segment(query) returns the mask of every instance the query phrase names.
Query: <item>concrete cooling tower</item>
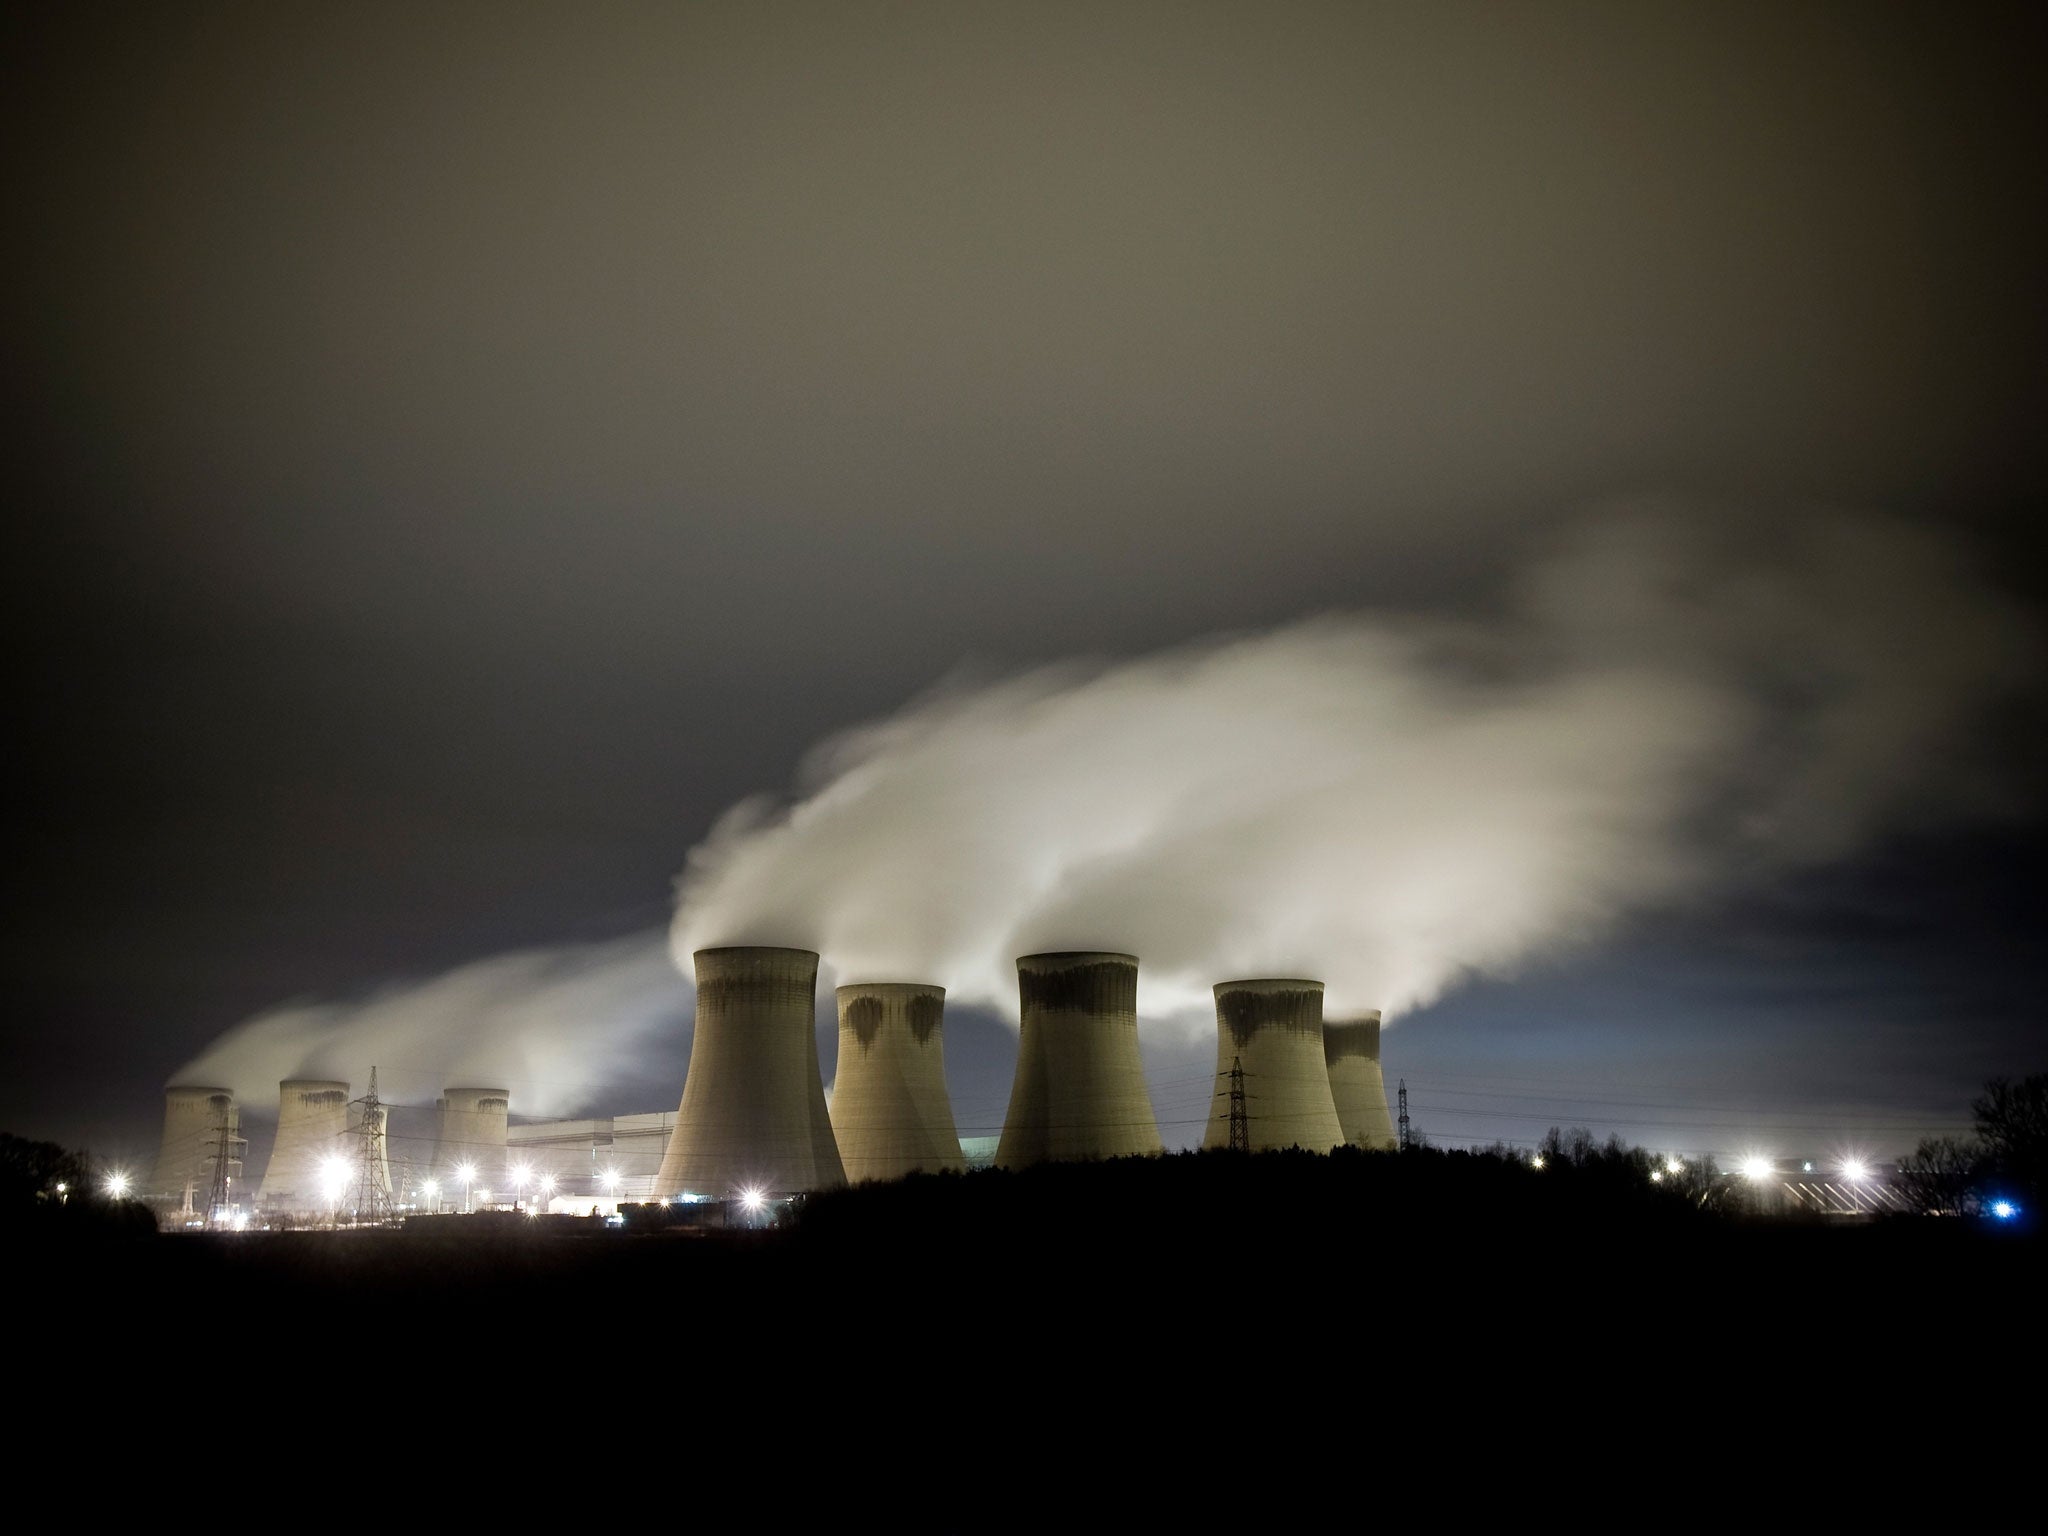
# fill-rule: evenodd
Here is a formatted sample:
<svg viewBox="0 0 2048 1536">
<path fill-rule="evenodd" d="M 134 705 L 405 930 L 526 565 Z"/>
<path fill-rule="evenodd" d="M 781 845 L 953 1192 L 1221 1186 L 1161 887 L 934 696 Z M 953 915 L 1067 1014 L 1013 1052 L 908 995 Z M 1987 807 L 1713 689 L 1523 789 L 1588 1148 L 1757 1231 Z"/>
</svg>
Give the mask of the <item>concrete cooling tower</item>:
<svg viewBox="0 0 2048 1536">
<path fill-rule="evenodd" d="M 1031 954 L 1018 959 L 1020 998 L 1019 1052 L 1013 1090 L 995 1160 L 997 1166 L 1014 1169 L 1045 1161 L 1071 1161 L 1159 1153 L 1163 1147 L 1143 1076 L 1136 1029 L 1137 957 L 1104 951 Z"/>
<path fill-rule="evenodd" d="M 1344 1141 L 1325 1060 L 1322 1010 L 1324 987 L 1321 981 L 1276 978 L 1227 981 L 1213 987 L 1219 1029 L 1216 1087 L 1203 1145 L 1215 1149 L 1230 1145 L 1233 1064 L 1242 1067 L 1247 1139 L 1252 1152 L 1296 1147 L 1326 1152 Z"/>
<path fill-rule="evenodd" d="M 239 1179 L 244 1142 L 239 1134 L 239 1111 L 231 1090 L 213 1087 L 172 1087 L 166 1090 L 165 1115 L 160 1149 L 145 1196 L 153 1200 L 182 1200 L 189 1188 L 195 1210 L 204 1212 L 211 1192 L 225 1128 L 229 1177 Z"/>
<path fill-rule="evenodd" d="M 873 983 L 842 986 L 836 990 L 839 1026 L 837 1075 L 829 1115 L 847 1180 L 892 1180 L 920 1170 L 932 1172 L 965 1167 L 945 1080 L 941 1031 L 945 991 L 934 984 Z"/>
<path fill-rule="evenodd" d="M 1324 1051 L 1331 1090 L 1346 1144 L 1390 1151 L 1397 1143 L 1388 1105 L 1379 1054 L 1381 1012 L 1375 1009 L 1354 1020 L 1328 1022 L 1324 1027 Z"/>
<path fill-rule="evenodd" d="M 438 1133 L 433 1163 L 434 1175 L 440 1182 L 443 1203 L 459 1206 L 464 1198 L 462 1169 L 470 1169 L 470 1191 L 503 1191 L 507 1185 L 507 1143 L 509 1123 L 509 1090 L 495 1087 L 457 1087 L 446 1089 L 438 1102 Z"/>
<path fill-rule="evenodd" d="M 327 1164 L 336 1159 L 352 1164 L 359 1159 L 359 1146 L 349 1134 L 349 1085 L 345 1082 L 322 1080 L 286 1080 L 280 1083 L 280 1102 L 277 1135 L 259 1193 L 259 1205 L 274 1212 L 317 1212 L 327 1209 L 342 1190 L 330 1176 Z"/>
<path fill-rule="evenodd" d="M 688 1193 L 723 1199 L 740 1188 L 791 1192 L 841 1184 L 846 1178 L 825 1103 L 814 1032 L 817 953 L 769 946 L 701 949 L 693 955 L 697 988 L 696 1018 L 691 1055 L 674 1130 L 655 1185 L 659 1198 Z"/>
</svg>

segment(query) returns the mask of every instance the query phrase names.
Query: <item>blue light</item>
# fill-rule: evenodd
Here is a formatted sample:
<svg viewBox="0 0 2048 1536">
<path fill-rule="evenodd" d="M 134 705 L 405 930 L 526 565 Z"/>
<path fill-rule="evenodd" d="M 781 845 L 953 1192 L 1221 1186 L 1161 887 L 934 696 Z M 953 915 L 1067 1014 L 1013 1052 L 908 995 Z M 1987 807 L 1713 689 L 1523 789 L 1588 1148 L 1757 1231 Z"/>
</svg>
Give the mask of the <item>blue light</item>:
<svg viewBox="0 0 2048 1536">
<path fill-rule="evenodd" d="M 2019 1215 L 2019 1208 L 2010 1201 L 2000 1200 L 1993 1202 L 1990 1208 L 1992 1216 L 2000 1220 L 2009 1220 Z"/>
</svg>

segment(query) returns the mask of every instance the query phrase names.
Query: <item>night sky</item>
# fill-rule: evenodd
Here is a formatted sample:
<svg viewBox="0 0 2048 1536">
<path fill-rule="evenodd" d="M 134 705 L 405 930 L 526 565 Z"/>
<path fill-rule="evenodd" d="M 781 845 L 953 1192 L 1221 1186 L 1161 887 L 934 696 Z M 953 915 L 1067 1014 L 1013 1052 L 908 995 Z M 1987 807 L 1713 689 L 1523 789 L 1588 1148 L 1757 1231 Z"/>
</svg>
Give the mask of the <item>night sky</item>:
<svg viewBox="0 0 2048 1536">
<path fill-rule="evenodd" d="M 1332 612 L 1483 616 L 1523 565 L 1595 510 L 1652 502 L 1709 531 L 1799 518 L 1815 507 L 1902 520 L 1954 552 L 1990 605 L 2039 617 L 2045 593 L 2027 538 L 2044 502 L 2044 43 L 2038 7 L 1703 5 L 10 6 L 4 105 L 12 212 L 6 304 L 16 801 L 0 1127 L 140 1160 L 154 1150 L 163 1083 L 233 1025 L 294 1000 L 344 1003 L 509 952 L 659 945 L 685 859 L 736 801 L 792 791 L 813 746 L 964 674 L 990 679 L 1079 655 L 1102 663 Z M 1432 1139 L 1529 1140 L 1556 1123 L 1687 1149 L 1893 1152 L 1960 1124 L 1983 1077 L 2044 1068 L 2040 691 L 2021 644 L 1992 707 L 1909 763 L 1937 788 L 1834 858 L 1631 908 L 1617 926 L 1456 984 L 1388 1029 L 1384 1062 Z M 632 1051 L 512 1091 L 601 1113 L 675 1108 L 687 1055 L 687 988 Z M 948 1061 L 963 1134 L 993 1134 L 1009 1089 L 1013 1034 L 989 1009 L 949 1014 Z M 1168 1144 L 1198 1138 L 1214 1039 L 1149 1029 L 1146 1060 Z M 425 1039 L 378 1062 L 387 1095 L 430 1105 L 449 1062 Z M 1908 643 L 1939 654 L 1948 634 L 1902 610 Z"/>
</svg>

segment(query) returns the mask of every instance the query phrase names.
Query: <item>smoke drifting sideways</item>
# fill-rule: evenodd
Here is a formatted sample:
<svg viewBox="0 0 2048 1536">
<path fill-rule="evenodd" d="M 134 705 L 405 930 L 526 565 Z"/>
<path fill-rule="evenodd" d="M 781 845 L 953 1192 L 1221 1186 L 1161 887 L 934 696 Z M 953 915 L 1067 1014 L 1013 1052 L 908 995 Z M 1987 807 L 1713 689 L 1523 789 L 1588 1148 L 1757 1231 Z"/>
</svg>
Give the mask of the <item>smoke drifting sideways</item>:
<svg viewBox="0 0 2048 1536">
<path fill-rule="evenodd" d="M 756 797 L 727 812 L 681 874 L 673 949 L 760 942 L 822 949 L 847 981 L 925 980 L 1015 1017 L 1013 956 L 1041 949 L 1115 949 L 1141 956 L 1141 1010 L 1150 1018 L 1207 1021 L 1210 984 L 1236 976 L 1299 975 L 1325 979 L 1332 1016 L 1376 1006 L 1397 1018 L 1472 975 L 1498 975 L 1599 940 L 1633 911 L 1713 900 L 1742 885 L 1847 856 L 1898 833 L 2025 810 L 1982 735 L 1990 710 L 2036 683 L 2042 638 L 1940 532 L 1879 517 L 1835 512 L 1765 519 L 1658 504 L 1615 508 L 1584 520 L 1512 575 L 1486 618 L 1332 613 L 1267 632 L 1216 638 L 1132 661 L 1052 666 L 1003 680 L 946 684 L 889 719 L 831 739 L 811 754 L 794 804 Z"/>
<path fill-rule="evenodd" d="M 451 1083 L 506 1087 L 518 1114 L 565 1115 L 596 1099 L 605 1087 L 633 1075 L 657 1031 L 676 1031 L 690 1010 L 691 988 L 670 962 L 664 935 L 657 931 L 609 941 L 526 949 L 487 957 L 426 980 L 389 986 L 362 1000 L 295 1003 L 272 1009 L 235 1026 L 175 1074 L 170 1082 L 231 1087 L 247 1112 L 261 1116 L 275 1101 L 277 1082 L 294 1077 L 334 1078 L 364 1092 L 372 1064 L 380 1070 L 380 1093 L 395 1102 L 430 1102 Z"/>
</svg>

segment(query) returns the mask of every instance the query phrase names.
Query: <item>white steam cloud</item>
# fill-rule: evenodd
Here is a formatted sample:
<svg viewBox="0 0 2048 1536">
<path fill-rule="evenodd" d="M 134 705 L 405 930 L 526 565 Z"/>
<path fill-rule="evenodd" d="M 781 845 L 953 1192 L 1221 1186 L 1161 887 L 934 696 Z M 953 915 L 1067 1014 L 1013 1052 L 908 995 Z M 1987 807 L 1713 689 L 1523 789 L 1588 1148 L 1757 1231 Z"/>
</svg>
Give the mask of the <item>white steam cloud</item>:
<svg viewBox="0 0 2048 1536">
<path fill-rule="evenodd" d="M 2038 637 L 1936 535 L 1915 526 L 1846 514 L 1739 524 L 1642 507 L 1595 520 L 1522 573 L 1489 621 L 1339 614 L 1111 665 L 1053 667 L 987 685 L 945 687 L 889 719 L 828 741 L 812 755 L 800 800 L 738 805 L 692 855 L 680 883 L 675 952 L 734 942 L 799 945 L 825 952 L 846 980 L 938 981 L 958 999 L 1014 1010 L 1013 956 L 1040 949 L 1122 949 L 1141 956 L 1141 1005 L 1153 1016 L 1205 1009 L 1210 983 L 1239 975 L 1305 975 L 1326 980 L 1333 1013 L 1376 1005 L 1397 1016 L 1458 982 L 1597 939 L 1626 913 L 1848 854 L 1891 830 L 1989 810 L 1994 797 L 1969 742 L 1987 707 L 2028 682 L 2039 660 Z"/>
<path fill-rule="evenodd" d="M 1518 575 L 1488 619 L 1340 613 L 1114 664 L 1065 664 L 982 685 L 957 683 L 818 748 L 794 804 L 755 798 L 732 809 L 688 860 L 672 934 L 503 954 L 357 1002 L 288 1005 L 238 1025 L 173 1080 L 230 1086 L 253 1108 L 286 1076 L 362 1078 L 378 1063 L 391 1097 L 416 1102 L 457 1081 L 510 1088 L 520 1113 L 570 1113 L 633 1071 L 652 1037 L 685 1013 L 690 950 L 725 943 L 817 948 L 841 980 L 937 981 L 953 998 L 1014 1012 L 1014 956 L 1063 947 L 1135 951 L 1147 1016 L 1206 1017 L 1211 983 L 1240 975 L 1304 975 L 1326 980 L 1332 1014 L 1376 1006 L 1396 1017 L 1459 982 L 1597 940 L 1626 914 L 1851 854 L 1889 833 L 1998 810 L 1997 786 L 1974 742 L 1989 708 L 2033 685 L 2040 637 L 1933 532 L 1901 523 L 1839 514 L 1765 524 L 1641 507 L 1590 522 Z"/>
<path fill-rule="evenodd" d="M 423 982 L 394 985 L 358 1002 L 297 1002 L 264 1012 L 232 1029 L 176 1074 L 171 1081 L 232 1088 L 245 1107 L 259 1112 L 274 1102 L 278 1082 L 293 1077 L 332 1077 L 363 1091 L 371 1065 L 379 1067 L 381 1093 L 400 1102 L 430 1102 L 447 1085 L 506 1087 L 516 1114 L 568 1114 L 633 1069 L 656 1030 L 675 1029 L 687 1010 L 690 988 L 672 965 L 660 933 L 609 941 L 513 951 L 473 962 Z"/>
</svg>

